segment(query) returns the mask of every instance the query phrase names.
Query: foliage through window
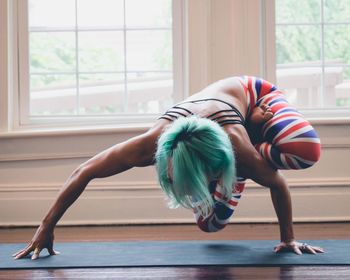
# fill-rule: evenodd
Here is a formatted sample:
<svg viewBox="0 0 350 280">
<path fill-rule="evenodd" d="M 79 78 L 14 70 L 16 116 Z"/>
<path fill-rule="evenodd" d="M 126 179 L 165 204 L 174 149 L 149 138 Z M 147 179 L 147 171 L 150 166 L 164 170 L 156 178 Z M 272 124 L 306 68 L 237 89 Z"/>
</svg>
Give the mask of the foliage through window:
<svg viewBox="0 0 350 280">
<path fill-rule="evenodd" d="M 276 0 L 276 44 L 277 78 L 278 85 L 285 90 L 291 103 L 300 108 L 350 108 L 350 0 Z"/>
<path fill-rule="evenodd" d="M 154 114 L 158 113 L 168 106 L 173 94 L 173 85 L 172 0 L 28 0 L 29 62 L 29 93 L 30 117 L 80 116 Z"/>
</svg>

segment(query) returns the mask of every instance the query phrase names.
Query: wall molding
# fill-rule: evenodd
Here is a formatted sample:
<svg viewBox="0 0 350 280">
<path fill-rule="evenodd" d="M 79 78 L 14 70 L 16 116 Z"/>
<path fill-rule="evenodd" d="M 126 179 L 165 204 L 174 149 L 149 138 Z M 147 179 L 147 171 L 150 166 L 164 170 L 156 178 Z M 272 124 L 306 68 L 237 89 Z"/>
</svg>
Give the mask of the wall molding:
<svg viewBox="0 0 350 280">
<path fill-rule="evenodd" d="M 107 189 L 103 190 L 91 189 L 83 194 L 72 206 L 64 216 L 58 225 L 95 225 L 140 224 L 161 224 L 194 223 L 192 212 L 185 209 L 172 210 L 167 208 L 165 197 L 161 190 L 150 183 L 139 187 L 139 189 L 126 188 L 120 189 Z M 350 186 L 349 181 L 347 185 L 338 186 L 332 185 L 315 186 L 311 187 L 305 186 L 296 186 L 291 188 L 294 217 L 294 222 L 309 222 L 350 221 Z M 0 201 L 0 226 L 34 226 L 38 225 L 57 195 L 56 190 L 54 193 L 51 189 L 38 191 L 22 190 L 22 196 L 17 192 L 1 192 Z M 276 216 L 272 204 L 269 191 L 265 188 L 260 187 L 248 186 L 230 222 L 237 223 L 266 222 L 277 222 Z"/>
<path fill-rule="evenodd" d="M 0 163 L 20 162 L 53 160 L 80 159 L 90 158 L 104 149 L 146 132 L 150 126 L 140 126 L 130 127 L 129 129 L 121 128 L 80 129 L 76 131 L 62 131 L 44 132 L 37 134 L 29 134 L 30 138 L 25 132 L 26 137 L 16 133 L 10 135 L 0 134 Z M 314 126 L 321 139 L 322 149 L 327 152 L 331 150 L 338 151 L 342 149 L 348 152 L 350 148 L 350 134 L 349 125 L 340 124 L 338 125 L 324 125 L 316 124 Z"/>
<path fill-rule="evenodd" d="M 54 153 L 50 152 L 49 154 L 44 153 L 42 154 L 37 154 L 37 153 L 21 155 L 19 154 L 4 155 L 0 155 L 0 163 L 3 162 L 7 162 L 30 161 L 53 160 L 76 159 L 85 159 L 93 157 L 96 153 L 90 152 L 83 152 L 61 153 Z M 350 149 L 350 144 L 342 143 L 331 143 L 329 144 L 325 143 L 327 144 L 322 144 L 322 149 Z"/>
<path fill-rule="evenodd" d="M 3 156 L 0 157 L 0 162 L 7 162 L 28 161 L 54 160 L 75 159 L 79 159 L 90 158 L 94 156 L 96 154 L 89 152 L 76 152 L 72 153 L 54 153 L 38 155 L 39 154 L 31 154 L 21 155 L 15 154 L 11 155 Z"/>
<path fill-rule="evenodd" d="M 133 191 L 160 190 L 159 184 L 155 181 L 119 181 L 105 182 L 91 182 L 85 190 L 85 192 L 114 191 Z M 292 179 L 288 179 L 288 184 L 291 189 L 305 188 L 309 189 L 314 187 L 320 188 L 341 187 L 350 188 L 350 177 L 345 177 L 343 178 L 322 178 L 322 180 L 316 178 Z M 55 182 L 43 183 L 9 184 L 0 184 L 0 193 L 5 192 L 20 192 L 24 191 L 31 192 L 42 192 L 40 191 L 56 192 L 60 190 L 63 183 Z M 258 189 L 265 188 L 247 179 L 246 188 L 253 189 Z"/>
</svg>

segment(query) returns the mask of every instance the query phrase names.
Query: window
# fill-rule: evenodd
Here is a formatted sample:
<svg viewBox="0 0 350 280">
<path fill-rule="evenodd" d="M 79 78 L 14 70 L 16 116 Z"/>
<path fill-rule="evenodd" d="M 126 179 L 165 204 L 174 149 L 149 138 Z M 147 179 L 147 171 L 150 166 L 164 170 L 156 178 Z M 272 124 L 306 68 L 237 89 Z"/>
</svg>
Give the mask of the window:
<svg viewBox="0 0 350 280">
<path fill-rule="evenodd" d="M 81 122 L 85 120 L 104 121 L 108 119 L 128 121 L 152 118 L 176 100 L 180 99 L 183 93 L 181 73 L 182 55 L 181 23 L 182 19 L 182 1 L 162 0 L 30 0 L 26 1 L 18 1 L 19 43 L 19 72 L 20 88 L 19 92 L 21 125 L 64 122 L 68 120 Z"/>
<path fill-rule="evenodd" d="M 350 0 L 275 0 L 276 14 L 276 56 L 277 66 L 276 73 L 278 86 L 286 91 L 289 101 L 296 106 L 302 109 L 318 109 L 322 108 L 335 109 L 345 109 L 350 107 Z"/>
</svg>

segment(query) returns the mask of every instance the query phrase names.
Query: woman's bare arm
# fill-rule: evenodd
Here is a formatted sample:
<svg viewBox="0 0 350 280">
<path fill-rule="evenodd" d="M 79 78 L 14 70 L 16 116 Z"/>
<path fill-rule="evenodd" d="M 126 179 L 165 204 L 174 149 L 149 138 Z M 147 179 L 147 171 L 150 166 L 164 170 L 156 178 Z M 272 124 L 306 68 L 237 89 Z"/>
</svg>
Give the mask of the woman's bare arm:
<svg viewBox="0 0 350 280">
<path fill-rule="evenodd" d="M 102 178 L 115 175 L 134 167 L 138 167 L 152 165 L 156 146 L 156 140 L 158 136 L 157 131 L 152 131 L 130 139 L 124 142 L 117 144 L 98 154 L 81 165 L 73 172 L 65 183 L 53 205 L 43 220 L 43 224 L 49 228 L 53 228 L 68 208 L 82 193 L 90 181 L 96 178 Z"/>
<path fill-rule="evenodd" d="M 271 196 L 275 211 L 279 222 L 280 230 L 280 237 L 282 242 L 290 242 L 294 240 L 293 224 L 292 219 L 292 204 L 289 189 L 286 180 L 279 171 L 272 168 L 261 156 L 250 142 L 248 135 L 236 135 L 232 137 L 234 144 L 237 161 L 237 170 L 239 175 L 245 178 L 249 178 L 257 183 L 270 189 Z"/>
<path fill-rule="evenodd" d="M 72 173 L 64 184 L 57 198 L 45 216 L 40 226 L 28 246 L 13 255 L 17 259 L 25 256 L 34 251 L 32 259 L 38 258 L 41 250 L 47 248 L 50 254 L 53 255 L 57 253 L 53 250 L 53 231 L 57 223 L 66 211 L 78 198 L 84 190 L 90 181 L 96 178 L 102 178 L 114 175 L 135 167 L 152 165 L 154 160 L 154 155 L 156 148 L 156 142 L 161 132 L 161 126 L 156 126 L 144 134 L 143 134 L 116 145 L 98 154 L 89 160 L 82 164 Z"/>
<path fill-rule="evenodd" d="M 269 187 L 274 208 L 279 222 L 281 243 L 275 247 L 275 252 L 278 252 L 282 250 L 289 250 L 302 255 L 302 251 L 315 254 L 324 252 L 322 248 L 296 242 L 293 229 L 292 206 L 291 197 L 287 182 L 280 172 L 269 165 L 266 160 L 262 158 L 251 143 L 248 135 L 244 128 L 237 126 L 233 129 L 228 128 L 227 131 L 233 143 L 237 160 L 237 171 L 240 176 L 251 179 L 257 183 L 263 186 Z"/>
</svg>

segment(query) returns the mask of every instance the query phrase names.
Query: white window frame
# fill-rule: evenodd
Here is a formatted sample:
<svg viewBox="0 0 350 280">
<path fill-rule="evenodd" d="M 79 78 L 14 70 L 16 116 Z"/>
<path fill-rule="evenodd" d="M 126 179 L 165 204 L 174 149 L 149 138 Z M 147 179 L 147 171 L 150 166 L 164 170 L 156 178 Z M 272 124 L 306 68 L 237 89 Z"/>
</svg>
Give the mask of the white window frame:
<svg viewBox="0 0 350 280">
<path fill-rule="evenodd" d="M 177 52 L 174 48 L 174 56 L 179 57 L 175 61 L 175 65 L 174 73 L 180 81 L 175 89 L 177 101 L 199 90 L 208 84 L 218 79 L 232 75 L 250 74 L 259 75 L 272 82 L 276 82 L 275 61 L 275 13 L 274 0 L 249 1 L 243 0 L 235 0 L 235 2 L 216 2 L 216 0 L 176 0 L 177 6 L 176 12 L 181 14 L 183 20 L 177 23 L 177 27 L 174 32 L 174 40 L 184 47 Z M 77 130 L 82 131 L 86 129 L 86 125 L 90 127 L 109 128 L 138 126 L 149 127 L 154 123 L 155 118 L 144 118 L 111 120 L 106 117 L 104 121 L 99 123 L 92 120 L 88 122 L 72 122 L 59 124 L 25 125 L 20 123 L 19 113 L 17 104 L 19 100 L 18 61 L 17 43 L 18 35 L 17 25 L 18 15 L 13 13 L 17 10 L 17 5 L 20 0 L 0 0 L 1 15 L 6 14 L 8 19 L 1 18 L 6 24 L 0 26 L 1 68 L 4 74 L 0 75 L 0 132 L 23 131 L 32 131 L 39 134 L 41 129 L 66 130 L 67 126 L 71 127 L 71 131 Z M 323 124 L 336 123 L 350 124 L 350 110 L 335 109 L 337 110 L 329 110 L 301 111 L 313 123 Z M 220 41 L 223 37 L 229 47 L 225 47 L 225 43 L 214 44 L 215 36 L 213 36 L 215 30 L 221 30 L 221 20 L 216 22 L 215 17 L 211 18 L 213 11 L 213 6 L 221 3 L 234 6 L 234 9 L 223 9 L 232 17 L 225 19 L 224 24 L 228 21 L 235 20 L 235 24 L 230 27 L 230 34 L 236 38 L 221 36 Z M 252 9 L 261 11 L 261 19 L 249 18 Z M 260 33 L 260 44 L 257 51 L 252 48 L 253 44 L 248 42 L 255 42 Z M 238 49 L 232 51 L 236 41 L 239 42 Z M 253 31 L 255 36 L 245 36 Z M 256 20 L 260 20 L 260 25 L 254 24 Z M 260 58 L 260 62 L 253 58 Z M 238 26 L 239 22 L 243 26 Z M 261 30 L 256 29 L 260 26 Z M 249 55 L 253 52 L 253 56 Z"/>
<path fill-rule="evenodd" d="M 127 114 L 115 116 L 100 116 L 96 117 L 92 116 L 54 117 L 49 118 L 41 117 L 30 118 L 29 113 L 29 66 L 28 23 L 27 0 L 14 0 L 10 2 L 10 15 L 12 20 L 13 32 L 12 49 L 19 51 L 13 53 L 13 69 L 14 77 L 18 82 L 18 89 L 13 88 L 13 101 L 14 122 L 13 127 L 18 130 L 23 129 L 55 127 L 104 125 L 119 125 L 135 123 L 150 123 L 155 121 L 159 114 Z M 184 36 L 186 23 L 185 10 L 185 0 L 173 0 L 173 79 L 174 83 L 173 88 L 173 96 L 174 102 L 178 102 L 187 96 L 188 92 L 185 77 L 186 36 Z"/>
</svg>

